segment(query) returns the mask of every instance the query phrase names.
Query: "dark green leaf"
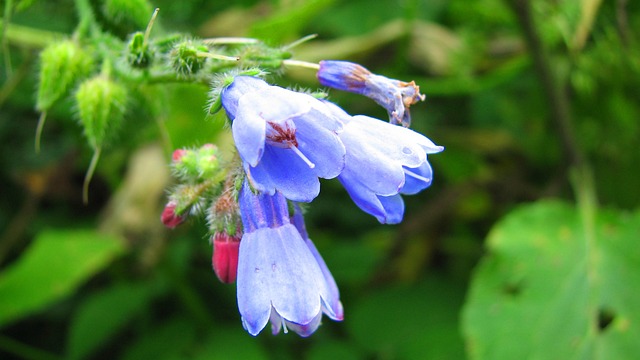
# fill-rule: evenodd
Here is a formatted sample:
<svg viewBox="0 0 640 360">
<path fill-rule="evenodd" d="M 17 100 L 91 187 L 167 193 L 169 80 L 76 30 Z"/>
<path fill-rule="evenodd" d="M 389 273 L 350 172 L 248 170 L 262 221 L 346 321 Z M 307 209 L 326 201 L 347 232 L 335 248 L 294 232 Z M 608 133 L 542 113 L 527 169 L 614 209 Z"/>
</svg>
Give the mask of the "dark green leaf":
<svg viewBox="0 0 640 360">
<path fill-rule="evenodd" d="M 120 240 L 111 236 L 87 230 L 52 230 L 41 233 L 27 251 L 13 264 L 0 275 L 0 324 L 4 324 L 39 310 L 48 304 L 65 296 L 89 277 L 99 271 L 124 249 Z"/>
<path fill-rule="evenodd" d="M 68 356 L 72 359 L 83 358 L 109 339 L 125 325 L 134 316 L 148 304 L 152 295 L 151 282 L 141 284 L 120 284 L 107 289 L 101 292 L 92 294 L 77 310 L 71 324 L 68 342 Z"/>
</svg>

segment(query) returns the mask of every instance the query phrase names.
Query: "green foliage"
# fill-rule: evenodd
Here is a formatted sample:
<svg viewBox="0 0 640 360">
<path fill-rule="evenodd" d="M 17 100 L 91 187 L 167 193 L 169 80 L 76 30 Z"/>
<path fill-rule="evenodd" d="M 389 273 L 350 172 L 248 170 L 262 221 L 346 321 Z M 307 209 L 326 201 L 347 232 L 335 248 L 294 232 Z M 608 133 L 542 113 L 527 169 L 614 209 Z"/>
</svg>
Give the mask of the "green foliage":
<svg viewBox="0 0 640 360">
<path fill-rule="evenodd" d="M 640 213 L 628 214 L 604 209 L 598 213 L 592 226 L 573 206 L 557 201 L 541 201 L 517 209 L 494 226 L 487 240 L 489 254 L 483 260 L 475 274 L 464 313 L 464 326 L 471 357 L 475 359 L 493 359 L 529 357 L 551 359 L 596 359 L 625 358 L 630 354 L 640 354 L 637 304 L 640 304 L 640 296 L 630 285 L 640 283 L 640 251 L 637 245 L 637 235 L 640 231 Z"/>
<path fill-rule="evenodd" d="M 551 0 L 265 1 L 80 0 L 66 1 L 13 1 L 5 10 L 0 78 L 0 184 L 3 196 L 0 211 L 0 358 L 183 359 L 187 358 L 306 359 L 478 359 L 553 358 L 633 359 L 639 352 L 636 283 L 640 283 L 637 235 L 640 231 L 639 151 L 640 1 Z M 197 202 L 196 188 L 175 184 L 164 196 L 150 195 L 164 176 L 149 167 L 136 180 L 122 175 L 142 148 L 163 146 L 167 168 L 175 148 L 197 149 L 214 142 L 223 154 L 233 146 L 218 96 L 235 74 L 258 75 L 273 83 L 319 91 L 314 71 L 284 66 L 288 60 L 344 59 L 359 62 L 375 72 L 398 79 L 415 80 L 427 98 L 412 108 L 413 127 L 447 149 L 432 159 L 434 183 L 430 192 L 405 199 L 406 217 L 401 225 L 383 227 L 358 210 L 335 180 L 322 182 L 322 195 L 307 212 L 308 230 L 339 285 L 346 314 L 343 323 L 325 322 L 309 340 L 289 335 L 251 337 L 242 330 L 233 286 L 219 284 L 213 273 L 206 231 L 238 222 L 189 221 L 169 232 L 160 223 L 161 205 L 184 189 L 183 213 L 209 209 L 214 203 Z M 603 207 L 593 205 L 593 221 L 580 205 L 574 205 L 568 175 L 576 165 L 567 154 L 567 147 L 577 149 L 593 170 L 595 194 Z M 86 141 L 92 148 L 108 147 L 96 174 L 89 206 L 81 206 L 79 181 L 88 162 Z M 332 90 L 328 97 L 349 112 L 385 118 L 386 112 L 362 97 Z M 574 142 L 568 145 L 549 94 L 556 86 L 566 97 L 566 115 Z M 221 158 L 199 164 L 197 155 L 187 171 L 201 183 L 232 159 Z M 35 156 L 31 145 L 38 115 L 33 109 L 49 116 L 43 149 L 55 149 Z M 521 4 L 530 5 L 533 33 L 524 27 Z M 287 44 L 315 32 L 318 38 L 290 48 Z M 145 32 L 155 6 L 161 9 L 154 27 Z M 76 229 L 78 222 L 115 233 Z M 81 118 L 84 140 L 72 118 Z M 544 71 L 551 75 L 551 86 L 544 81 Z M 530 37 L 539 42 L 540 49 L 532 48 Z"/>
<path fill-rule="evenodd" d="M 429 278 L 420 283 L 396 287 L 369 294 L 358 303 L 353 304 L 347 326 L 351 335 L 359 346 L 381 357 L 397 359 L 464 359 L 462 339 L 458 332 L 457 317 L 462 302 L 463 292 L 461 288 L 456 288 L 447 284 L 445 279 Z"/>
<path fill-rule="evenodd" d="M 124 250 L 123 246 L 120 240 L 111 236 L 88 230 L 49 230 L 40 234 L 26 252 L 13 264 L 2 272 L 0 279 L 0 326 L 35 312 L 67 295 L 88 278 L 108 265 L 110 261 Z"/>
<path fill-rule="evenodd" d="M 123 283 L 101 291 L 91 294 L 78 308 L 75 313 L 70 325 L 67 349 L 68 359 L 77 359 L 84 358 L 124 328 L 129 321 L 148 307 L 153 294 L 152 283 L 131 284 Z"/>
</svg>

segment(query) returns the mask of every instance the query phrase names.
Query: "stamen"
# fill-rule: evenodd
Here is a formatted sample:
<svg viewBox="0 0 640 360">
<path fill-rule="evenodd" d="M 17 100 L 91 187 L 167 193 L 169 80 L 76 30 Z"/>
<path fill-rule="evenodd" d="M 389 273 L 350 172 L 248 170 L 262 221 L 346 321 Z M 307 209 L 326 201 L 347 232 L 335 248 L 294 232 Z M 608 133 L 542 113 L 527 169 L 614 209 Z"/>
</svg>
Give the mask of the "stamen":
<svg viewBox="0 0 640 360">
<path fill-rule="evenodd" d="M 296 146 L 291 146 L 290 149 L 291 149 L 308 165 L 311 169 L 315 168 L 315 164 L 310 161 Z"/>
<path fill-rule="evenodd" d="M 430 182 L 430 179 L 422 176 L 413 172 L 413 171 L 408 170 L 405 168 L 403 168 L 405 174 L 422 181 L 425 182 Z"/>
</svg>

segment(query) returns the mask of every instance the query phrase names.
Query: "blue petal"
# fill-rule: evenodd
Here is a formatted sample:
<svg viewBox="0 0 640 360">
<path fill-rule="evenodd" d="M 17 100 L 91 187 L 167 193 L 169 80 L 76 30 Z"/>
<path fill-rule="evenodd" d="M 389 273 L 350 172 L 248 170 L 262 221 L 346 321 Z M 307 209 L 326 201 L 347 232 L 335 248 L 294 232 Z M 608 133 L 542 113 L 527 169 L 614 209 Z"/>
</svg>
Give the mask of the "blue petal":
<svg viewBox="0 0 640 360">
<path fill-rule="evenodd" d="M 289 200 L 304 202 L 310 202 L 319 194 L 320 188 L 320 183 L 313 169 L 309 168 L 307 164 L 290 149 L 277 148 L 272 146 L 267 146 L 260 162 L 257 166 L 249 168 L 248 171 L 252 184 L 257 189 L 272 194 L 277 190 L 281 192 Z"/>
<path fill-rule="evenodd" d="M 252 91 L 269 86 L 265 81 L 259 78 L 247 76 L 237 76 L 230 85 L 222 90 L 221 95 L 221 101 L 226 113 L 232 121 L 235 119 L 238 106 L 238 102 L 241 96 Z"/>
<path fill-rule="evenodd" d="M 253 335 L 259 333 L 268 322 L 272 306 L 283 319 L 301 325 L 309 325 L 321 311 L 320 294 L 325 286 L 322 273 L 312 254 L 293 225 L 287 224 L 277 228 L 263 228 L 251 233 L 245 233 L 241 242 L 237 282 L 238 286 L 237 293 L 239 309 L 248 332 Z"/>
<path fill-rule="evenodd" d="M 311 110 L 311 105 L 316 99 L 309 95 L 288 90 L 275 86 L 271 86 L 250 92 L 242 96 L 239 101 L 238 108 L 238 112 L 242 112 L 262 119 L 266 121 L 281 123 L 289 119 L 300 116 L 307 113 Z"/>
<path fill-rule="evenodd" d="M 342 304 L 340 300 L 339 290 L 335 281 L 324 260 L 311 240 L 307 236 L 304 240 L 317 262 L 323 274 L 325 285 L 327 292 L 322 294 L 321 294 L 324 312 L 333 320 L 341 321 L 344 317 L 344 312 Z"/>
<path fill-rule="evenodd" d="M 384 223 L 382 220 L 381 222 L 385 224 L 397 224 L 401 222 L 403 218 L 404 210 L 404 202 L 400 194 L 392 196 L 378 196 L 380 203 L 384 209 L 386 215 Z"/>
<path fill-rule="evenodd" d="M 346 61 L 324 60 L 320 62 L 320 68 L 317 73 L 317 77 L 321 85 L 341 90 L 357 93 L 362 93 L 365 89 L 365 83 L 367 79 L 371 74 L 370 71 L 358 64 Z"/>
<path fill-rule="evenodd" d="M 423 163 L 426 159 L 426 154 L 434 153 L 442 151 L 443 147 L 435 145 L 433 142 L 424 136 L 412 130 L 376 119 L 365 116 L 358 115 L 353 117 L 351 122 L 345 127 L 345 131 L 355 132 L 359 133 L 362 138 L 367 138 L 376 143 L 387 156 L 401 163 L 401 165 L 409 167 L 416 167 Z"/>
<path fill-rule="evenodd" d="M 290 222 L 288 208 L 286 200 L 280 193 L 275 196 L 263 193 L 257 194 L 253 194 L 248 184 L 245 180 L 239 194 L 238 201 L 242 221 L 245 233 L 252 232 L 259 228 L 274 227 L 278 227 Z"/>
<path fill-rule="evenodd" d="M 379 222 L 384 224 L 391 223 L 396 223 L 394 222 L 389 222 L 388 217 L 387 210 L 381 201 L 381 198 L 361 184 L 356 181 L 344 181 L 343 172 L 338 178 L 356 205 L 365 212 L 376 217 Z M 398 194 L 393 196 L 399 196 Z M 396 208 L 391 210 L 397 210 Z"/>
<path fill-rule="evenodd" d="M 340 297 L 337 285 L 326 264 L 315 246 L 309 237 L 306 228 L 302 212 L 300 205 L 296 203 L 294 206 L 294 213 L 291 219 L 292 224 L 295 226 L 316 260 L 321 269 L 324 277 L 327 293 L 321 294 L 323 303 L 323 310 L 331 319 L 340 321 L 343 320 L 344 313 L 342 305 L 339 298 Z"/>
<path fill-rule="evenodd" d="M 430 186 L 433 178 L 432 169 L 428 161 L 425 161 L 420 167 L 414 168 L 404 168 L 406 170 L 423 178 L 423 179 L 415 177 L 410 174 L 406 174 L 405 183 L 400 193 L 406 195 L 411 195 L 416 194 Z"/>
<path fill-rule="evenodd" d="M 263 155 L 265 145 L 266 129 L 266 123 L 263 119 L 248 111 L 242 111 L 248 107 L 246 105 L 238 108 L 238 112 L 236 117 L 232 124 L 232 132 L 235 144 L 239 154 L 243 160 L 253 166 L 259 162 Z M 242 104 L 243 97 L 240 102 Z"/>
<path fill-rule="evenodd" d="M 378 138 L 369 138 L 366 133 L 357 131 L 357 127 L 353 127 L 352 124 L 348 124 L 340 137 L 347 151 L 345 159 L 345 167 L 340 176 L 343 182 L 357 182 L 373 193 L 384 195 L 389 195 L 396 194 L 400 189 L 404 183 L 405 175 L 400 163 L 392 159 L 384 152 L 386 144 Z"/>
<path fill-rule="evenodd" d="M 323 116 L 316 117 L 306 116 L 294 120 L 296 125 L 296 136 L 298 143 L 298 148 L 315 166 L 313 170 L 318 177 L 329 179 L 337 177 L 344 167 L 345 159 L 345 147 L 340 139 L 335 133 L 324 128 L 321 123 Z"/>
</svg>

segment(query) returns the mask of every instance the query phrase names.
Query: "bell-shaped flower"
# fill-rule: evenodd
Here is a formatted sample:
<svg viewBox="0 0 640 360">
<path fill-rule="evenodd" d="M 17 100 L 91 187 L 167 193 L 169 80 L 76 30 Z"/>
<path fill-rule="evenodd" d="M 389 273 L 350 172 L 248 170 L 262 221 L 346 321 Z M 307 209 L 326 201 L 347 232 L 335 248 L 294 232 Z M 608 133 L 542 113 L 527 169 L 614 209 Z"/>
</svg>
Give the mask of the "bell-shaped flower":
<svg viewBox="0 0 640 360">
<path fill-rule="evenodd" d="M 286 333 L 289 328 L 304 337 L 311 335 L 319 325 L 323 312 L 336 321 L 342 319 L 342 308 L 339 302 L 337 290 L 327 276 L 318 260 L 295 226 L 291 224 L 286 200 L 280 192 L 273 194 L 254 194 L 246 181 L 239 195 L 239 203 L 244 231 L 240 244 L 237 277 L 237 300 L 244 328 L 253 336 L 257 335 L 271 319 L 273 333 L 277 334 L 283 327 Z"/>
<path fill-rule="evenodd" d="M 309 95 L 266 84 L 262 79 L 246 76 L 238 76 L 221 94 L 222 104 L 232 122 L 232 132 L 236 147 L 252 186 L 259 191 L 272 195 L 278 190 L 288 199 L 295 201 L 310 202 L 319 194 L 320 185 L 318 178 L 336 178 L 344 166 L 345 149 L 337 134 L 342 130 L 342 124 L 326 107 L 321 101 Z"/>
<path fill-rule="evenodd" d="M 361 65 L 345 61 L 326 60 L 321 62 L 317 77 L 321 85 L 344 91 L 352 92 L 366 96 L 372 99 L 387 110 L 392 124 L 400 124 L 408 128 L 411 121 L 409 109 L 411 105 L 424 100 L 425 96 L 419 93 L 419 88 L 414 81 L 408 82 L 401 81 L 374 74 Z"/>
<path fill-rule="evenodd" d="M 381 223 L 396 224 L 402 220 L 404 212 L 404 203 L 400 194 L 414 194 L 430 186 L 432 179 L 432 170 L 426 155 L 443 151 L 443 146 L 438 146 L 424 136 L 409 129 L 365 116 L 354 116 L 345 121 L 344 131 L 339 135 L 347 150 L 344 169 L 338 178 L 358 207 L 377 218 Z"/>
</svg>

